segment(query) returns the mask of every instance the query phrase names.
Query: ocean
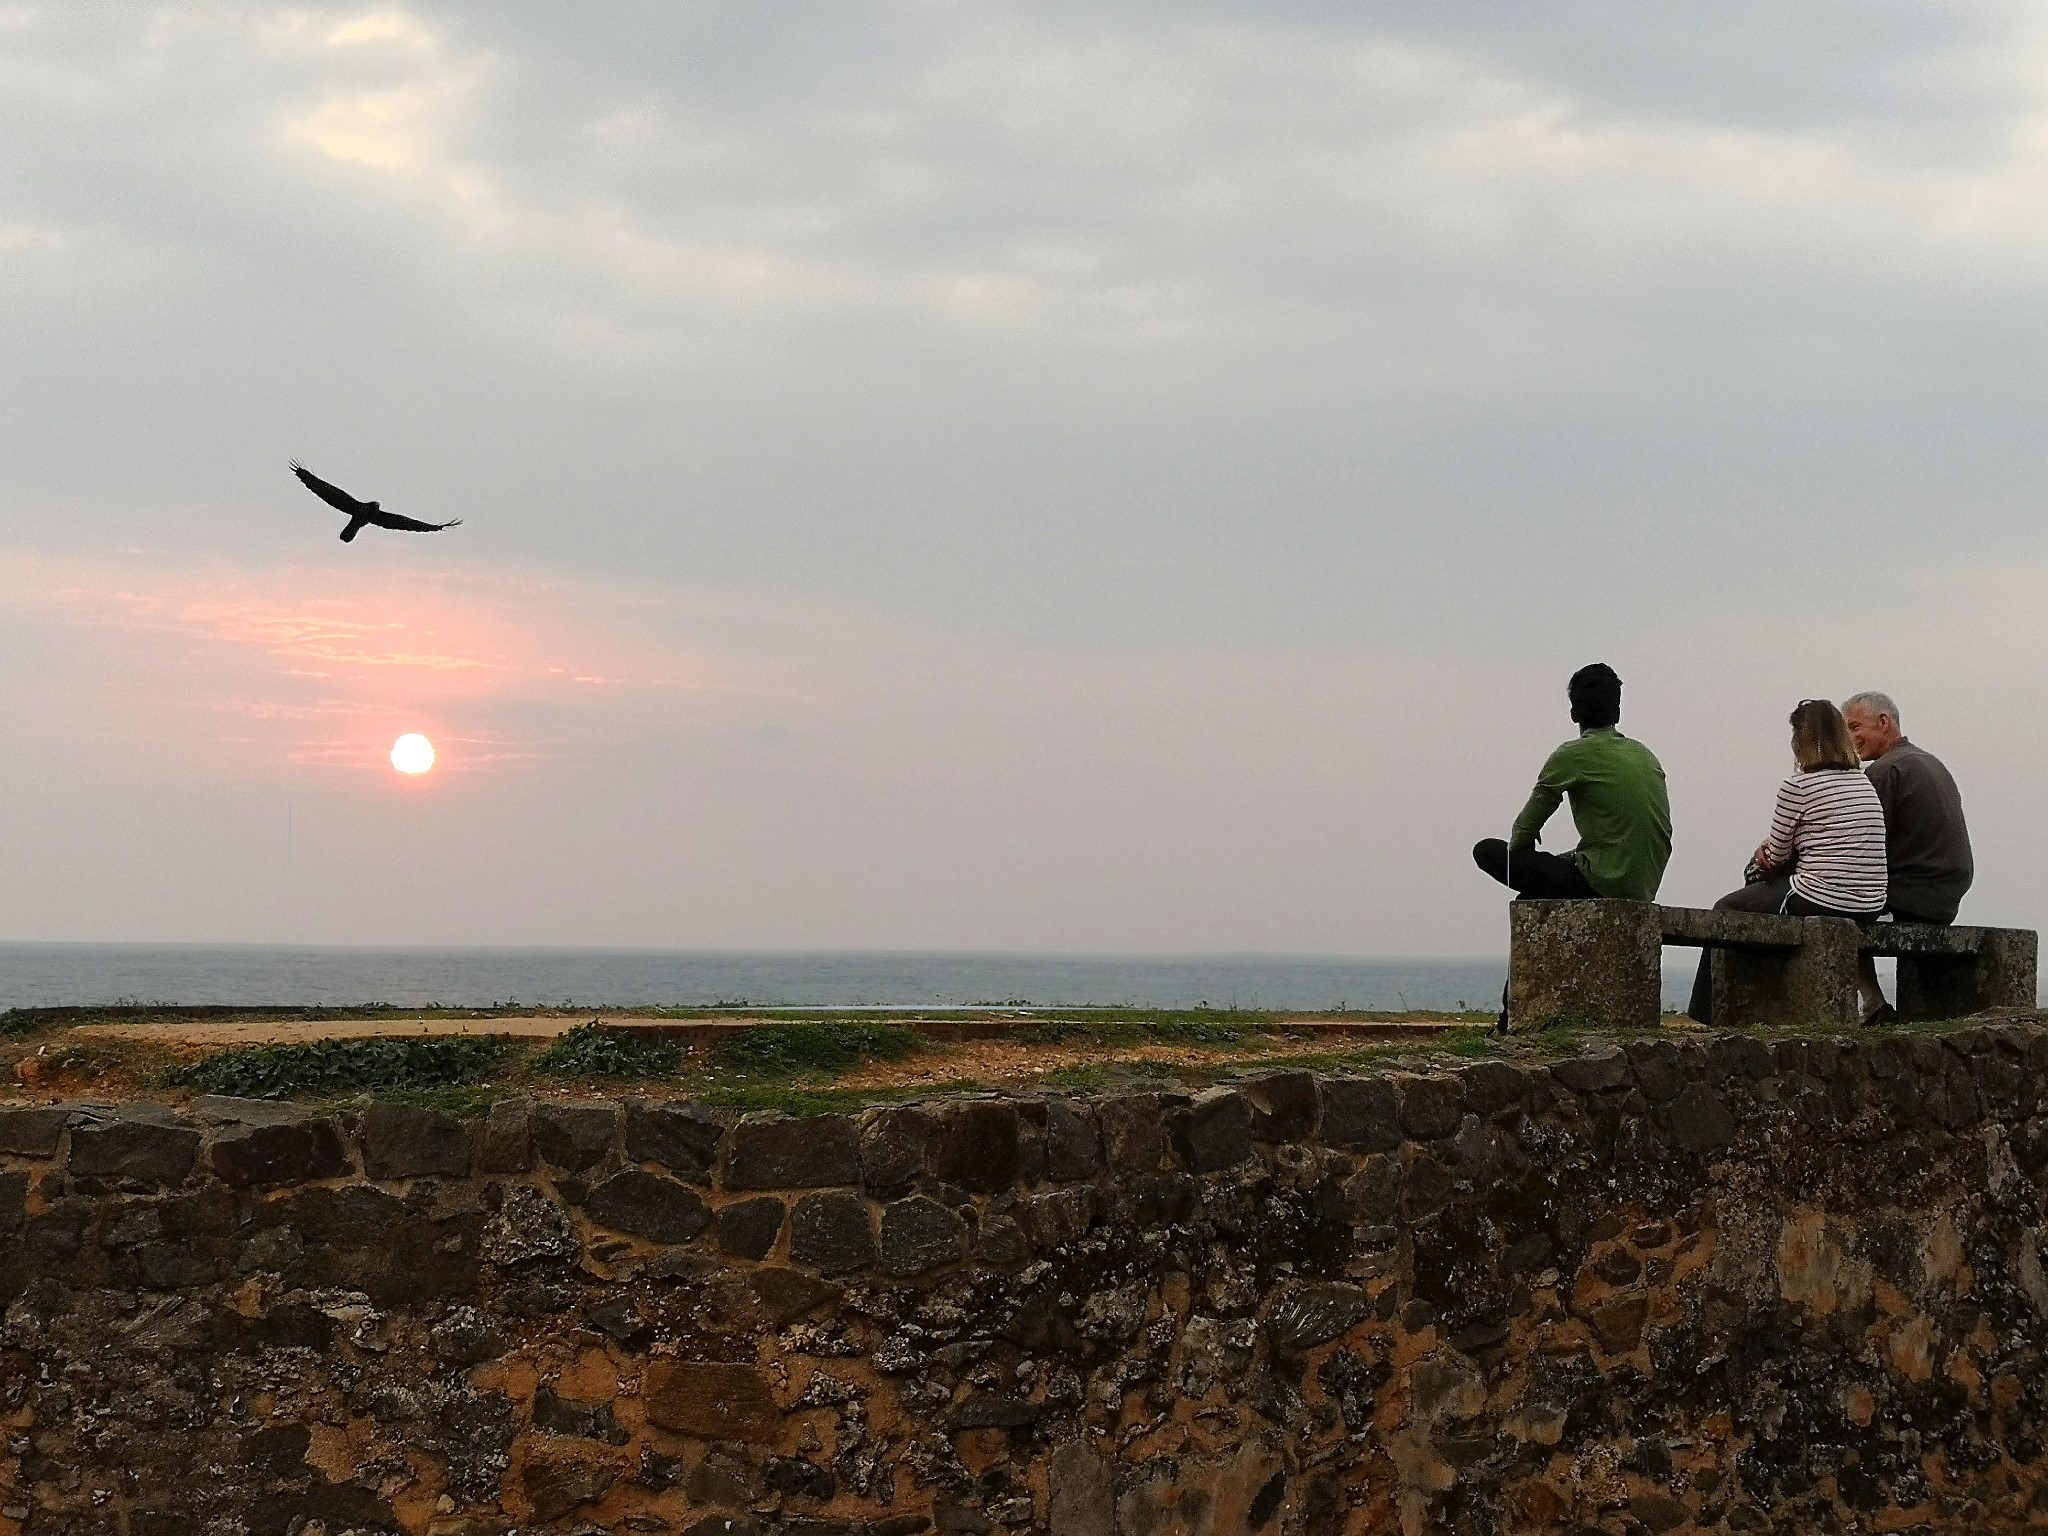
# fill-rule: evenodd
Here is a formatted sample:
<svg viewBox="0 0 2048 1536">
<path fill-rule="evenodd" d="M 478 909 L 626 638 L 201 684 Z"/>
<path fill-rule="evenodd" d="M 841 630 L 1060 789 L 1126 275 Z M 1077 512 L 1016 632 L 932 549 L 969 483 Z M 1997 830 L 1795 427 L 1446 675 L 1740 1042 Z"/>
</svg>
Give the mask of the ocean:
<svg viewBox="0 0 2048 1536">
<path fill-rule="evenodd" d="M 1506 970 L 1504 960 L 1313 957 L 1257 955 L 1139 956 L 990 953 L 810 953 L 504 948 L 396 948 L 0 943 L 0 1007 L 127 1004 L 544 1006 L 730 1005 L 903 1008 L 992 1004 L 1318 1010 L 1481 1009 L 1496 1007 Z"/>
</svg>

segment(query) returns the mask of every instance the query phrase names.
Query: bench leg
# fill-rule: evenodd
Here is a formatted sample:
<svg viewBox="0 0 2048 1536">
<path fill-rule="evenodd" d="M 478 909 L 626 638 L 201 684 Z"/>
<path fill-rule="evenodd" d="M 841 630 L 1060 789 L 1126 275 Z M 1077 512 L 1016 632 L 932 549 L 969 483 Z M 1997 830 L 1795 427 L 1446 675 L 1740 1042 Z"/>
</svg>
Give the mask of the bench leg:
<svg viewBox="0 0 2048 1536">
<path fill-rule="evenodd" d="M 1508 1011 L 1511 1030 L 1528 1031 L 1561 1020 L 1611 1027 L 1655 1027 L 1661 1015 L 1661 928 L 1657 909 L 1651 904 L 1612 900 L 1518 901 L 1511 903 L 1511 963 Z"/>
<path fill-rule="evenodd" d="M 1710 961 L 1713 992 L 1712 1017 L 1715 1027 L 1743 1027 L 1753 1025 L 1854 1025 L 1861 1015 L 1856 991 L 1860 933 L 1856 924 L 1844 919 L 1804 918 L 1802 944 L 1795 950 L 1716 948 Z"/>
<path fill-rule="evenodd" d="M 2037 1002 L 2037 935 L 2029 930 L 1986 932 L 1979 954 L 1957 956 L 1903 955 L 1897 960 L 1898 1015 L 1909 1020 L 1958 1018 L 1989 1009 L 2033 1009 Z"/>
</svg>

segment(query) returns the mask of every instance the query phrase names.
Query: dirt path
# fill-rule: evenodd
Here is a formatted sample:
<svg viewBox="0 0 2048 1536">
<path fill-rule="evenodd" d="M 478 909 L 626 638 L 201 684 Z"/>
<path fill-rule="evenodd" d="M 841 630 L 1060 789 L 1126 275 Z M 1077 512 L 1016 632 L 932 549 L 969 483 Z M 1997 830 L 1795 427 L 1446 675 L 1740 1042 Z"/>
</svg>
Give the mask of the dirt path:
<svg viewBox="0 0 2048 1536">
<path fill-rule="evenodd" d="M 313 1022 L 300 1020 L 203 1022 L 115 1023 L 76 1025 L 60 1038 L 77 1043 L 118 1039 L 182 1046 L 226 1047 L 363 1038 L 507 1035 L 549 1039 L 591 1021 L 593 1016 L 519 1016 L 472 1019 L 424 1018 L 382 1018 L 366 1020 Z M 662 1025 L 671 1021 L 604 1015 L 600 1023 Z M 711 1026 L 740 1027 L 748 1020 L 715 1018 L 700 1021 Z"/>
</svg>

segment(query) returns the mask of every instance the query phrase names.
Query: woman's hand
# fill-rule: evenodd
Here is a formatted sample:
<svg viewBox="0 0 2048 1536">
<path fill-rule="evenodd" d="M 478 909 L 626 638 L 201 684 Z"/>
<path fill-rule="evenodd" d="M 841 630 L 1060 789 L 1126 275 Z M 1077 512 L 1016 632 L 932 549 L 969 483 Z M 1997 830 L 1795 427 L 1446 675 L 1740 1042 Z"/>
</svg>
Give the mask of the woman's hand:
<svg viewBox="0 0 2048 1536">
<path fill-rule="evenodd" d="M 1769 854 L 1769 843 L 1760 844 L 1752 857 L 1752 861 L 1759 870 L 1768 871 L 1774 866 Z"/>
</svg>

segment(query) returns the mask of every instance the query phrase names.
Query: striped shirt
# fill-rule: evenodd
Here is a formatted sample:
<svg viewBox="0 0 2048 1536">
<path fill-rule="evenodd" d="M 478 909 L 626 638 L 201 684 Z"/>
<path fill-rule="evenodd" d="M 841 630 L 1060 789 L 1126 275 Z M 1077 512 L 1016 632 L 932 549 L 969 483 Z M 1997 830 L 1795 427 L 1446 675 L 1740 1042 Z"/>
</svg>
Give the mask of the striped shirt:
<svg viewBox="0 0 2048 1536">
<path fill-rule="evenodd" d="M 1796 858 L 1790 888 L 1810 902 L 1848 913 L 1877 913 L 1884 907 L 1887 889 L 1886 827 L 1882 805 L 1869 779 L 1859 770 L 1820 769 L 1787 778 L 1779 788 L 1771 830 L 1764 849 L 1772 868 L 1780 868 Z"/>
</svg>

